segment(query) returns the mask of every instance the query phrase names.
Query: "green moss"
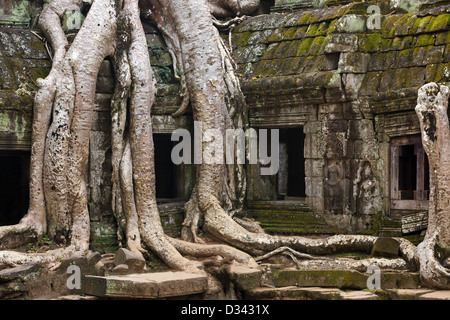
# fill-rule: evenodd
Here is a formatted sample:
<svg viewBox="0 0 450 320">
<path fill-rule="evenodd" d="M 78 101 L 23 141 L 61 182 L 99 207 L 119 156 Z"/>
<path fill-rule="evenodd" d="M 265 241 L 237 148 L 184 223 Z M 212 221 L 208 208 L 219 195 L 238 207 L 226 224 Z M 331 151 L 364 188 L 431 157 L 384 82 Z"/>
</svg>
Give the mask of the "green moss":
<svg viewBox="0 0 450 320">
<path fill-rule="evenodd" d="M 239 38 L 238 39 L 236 44 L 241 47 L 243 46 L 247 46 L 248 42 L 249 39 L 252 34 L 252 32 L 249 31 L 241 33 Z"/>
<path fill-rule="evenodd" d="M 309 55 L 316 55 L 321 53 L 325 42 L 326 37 L 321 36 L 314 38 L 314 39 L 311 45 L 309 53 L 311 54 Z"/>
<path fill-rule="evenodd" d="M 424 46 L 433 45 L 435 41 L 434 35 L 430 34 L 421 34 L 423 35 L 419 35 L 416 39 L 415 45 L 416 47 L 420 46 Z"/>
<path fill-rule="evenodd" d="M 295 36 L 297 32 L 297 28 L 295 27 L 291 27 L 286 30 L 283 35 L 283 39 L 281 40 L 290 40 L 294 39 Z"/>
<path fill-rule="evenodd" d="M 425 29 L 428 24 L 429 24 L 433 17 L 429 16 L 428 16 L 421 18 L 417 18 L 413 25 L 412 26 L 409 31 L 409 34 L 413 34 L 422 33 Z"/>
<path fill-rule="evenodd" d="M 415 14 L 413 13 L 408 13 L 410 14 L 406 14 L 399 18 L 395 23 L 394 28 L 394 33 L 392 33 L 396 36 L 403 35 L 407 35 L 408 33 L 408 31 L 412 23 L 411 24 L 410 18 Z"/>
<path fill-rule="evenodd" d="M 295 39 L 300 39 L 304 38 L 308 29 L 308 26 L 301 26 L 296 28 L 296 32 L 294 36 L 292 37 Z"/>
<path fill-rule="evenodd" d="M 391 38 L 393 37 L 395 33 L 395 29 L 397 21 L 400 18 L 396 15 L 392 15 L 387 17 L 382 26 L 382 30 L 381 31 L 384 39 L 385 38 Z"/>
<path fill-rule="evenodd" d="M 273 58 L 278 59 L 286 58 L 287 57 L 291 55 L 291 54 L 288 53 L 292 43 L 287 41 L 286 42 L 282 42 L 278 47 L 277 51 L 274 53 Z M 293 53 L 292 56 L 294 56 Z"/>
<path fill-rule="evenodd" d="M 302 17 L 297 20 L 296 25 L 309 25 L 311 17 L 313 16 L 312 12 L 306 12 Z"/>
<path fill-rule="evenodd" d="M 449 22 L 450 14 L 443 14 L 436 17 L 426 26 L 425 31 L 427 32 L 444 31 L 448 30 L 448 26 Z"/>
<path fill-rule="evenodd" d="M 396 26 L 395 35 L 400 35 L 404 36 L 409 34 L 410 29 L 414 23 L 415 19 L 415 14 L 413 13 L 410 13 L 406 14 L 402 17 L 396 22 Z"/>
<path fill-rule="evenodd" d="M 379 44 L 382 37 L 380 33 L 374 33 L 372 34 L 364 34 L 359 36 L 359 45 L 360 51 L 367 52 L 373 52 L 377 51 L 378 47 L 378 43 Z"/>
<path fill-rule="evenodd" d="M 446 62 L 448 63 L 439 64 L 437 68 L 436 74 L 433 82 L 448 82 L 450 79 L 450 75 L 449 77 L 450 71 L 450 62 Z"/>
<path fill-rule="evenodd" d="M 313 24 L 309 25 L 309 26 L 305 36 L 308 37 L 315 37 L 316 33 L 319 28 L 319 24 Z"/>
<path fill-rule="evenodd" d="M 450 31 L 446 31 L 448 32 L 442 32 L 435 35 L 435 45 L 443 45 L 447 43 L 450 43 Z"/>
<path fill-rule="evenodd" d="M 312 38 L 306 38 L 301 44 L 298 48 L 297 51 L 296 56 L 304 56 L 309 54 L 311 46 L 314 41 L 314 39 Z"/>
<path fill-rule="evenodd" d="M 384 52 L 382 51 L 387 51 L 391 50 L 393 39 L 381 39 L 380 43 L 379 44 L 379 51 Z"/>
<path fill-rule="evenodd" d="M 336 20 L 331 21 L 329 25 L 328 26 L 327 32 L 326 33 L 328 37 L 333 31 L 338 20 L 339 19 L 334 19 Z"/>
<path fill-rule="evenodd" d="M 425 82 L 434 82 L 435 77 L 436 79 L 438 66 L 437 64 L 430 64 L 426 66 L 425 71 Z"/>
<path fill-rule="evenodd" d="M 34 68 L 30 70 L 30 76 L 33 81 L 36 82 L 36 80 L 40 78 L 44 79 L 49 74 L 50 70 L 51 69 L 45 68 Z"/>
</svg>

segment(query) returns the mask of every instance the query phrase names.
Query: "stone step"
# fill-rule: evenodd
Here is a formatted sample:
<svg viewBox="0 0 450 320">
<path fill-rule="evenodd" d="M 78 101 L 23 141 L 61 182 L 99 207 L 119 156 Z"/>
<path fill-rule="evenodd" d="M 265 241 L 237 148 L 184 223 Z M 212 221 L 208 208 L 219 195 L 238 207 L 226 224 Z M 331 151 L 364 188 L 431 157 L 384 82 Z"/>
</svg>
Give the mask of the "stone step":
<svg viewBox="0 0 450 320">
<path fill-rule="evenodd" d="M 247 201 L 246 206 L 248 210 L 270 210 L 272 209 L 277 211 L 281 210 L 292 211 L 301 210 L 312 211 L 308 206 L 305 201 L 279 200 L 281 201 Z"/>
<path fill-rule="evenodd" d="M 274 270 L 272 275 L 273 279 L 273 285 L 276 287 L 294 286 L 299 287 L 324 287 L 326 288 L 333 287 L 341 289 L 368 289 L 367 280 L 372 275 L 352 270 Z M 418 273 L 414 273 L 403 271 L 385 271 L 381 270 L 380 289 L 416 289 L 420 287 L 420 278 Z"/>
<path fill-rule="evenodd" d="M 342 233 L 345 233 L 345 230 L 341 230 L 328 224 L 323 218 L 315 216 L 312 212 L 305 210 L 290 211 L 282 210 L 275 210 L 253 209 L 246 212 L 246 215 L 258 221 L 263 229 L 268 233 L 273 234 L 310 235 L 319 234 L 330 235 Z"/>
<path fill-rule="evenodd" d="M 172 297 L 179 297 L 202 293 L 207 290 L 207 277 L 203 275 L 194 274 L 182 272 L 160 272 L 156 273 L 141 273 L 112 276 L 86 276 L 82 287 L 84 294 L 100 297 L 113 298 L 152 299 L 156 299 Z"/>
<path fill-rule="evenodd" d="M 253 300 L 378 300 L 379 298 L 376 294 L 366 291 L 345 291 L 338 288 L 308 287 L 305 287 L 287 286 L 289 287 L 275 288 L 258 288 L 247 291 L 244 299 Z"/>
</svg>

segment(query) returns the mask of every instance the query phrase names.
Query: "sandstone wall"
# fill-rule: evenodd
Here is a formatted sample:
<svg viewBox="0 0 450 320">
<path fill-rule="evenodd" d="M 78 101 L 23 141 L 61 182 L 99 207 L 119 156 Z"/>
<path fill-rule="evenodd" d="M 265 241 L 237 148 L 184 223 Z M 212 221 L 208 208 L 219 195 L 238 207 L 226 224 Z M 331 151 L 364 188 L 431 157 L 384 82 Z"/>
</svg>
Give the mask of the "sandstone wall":
<svg viewBox="0 0 450 320">
<path fill-rule="evenodd" d="M 448 82 L 450 78 L 450 36 L 449 27 L 450 9 L 448 5 L 429 8 L 418 13 L 389 14 L 382 12 L 379 28 L 368 28 L 367 8 L 371 3 L 352 3 L 345 6 L 289 13 L 274 13 L 251 18 L 239 25 L 233 32 L 233 54 L 239 66 L 248 103 L 250 124 L 254 127 L 266 128 L 303 127 L 305 135 L 306 194 L 308 203 L 315 212 L 326 216 L 341 226 L 354 231 L 369 226 L 372 215 L 378 212 L 389 213 L 389 146 L 391 138 L 421 133 L 414 111 L 418 88 L 428 82 Z M 274 183 L 269 178 L 260 176 L 253 169 L 249 184 L 249 198 L 254 200 L 274 197 Z M 334 171 L 336 178 L 329 178 Z M 253 187 L 264 185 L 263 189 Z"/>
<path fill-rule="evenodd" d="M 250 125 L 255 128 L 276 128 L 303 127 L 305 135 L 304 148 L 307 203 L 314 212 L 348 231 L 356 231 L 371 227 L 373 214 L 380 213 L 388 214 L 390 208 L 389 185 L 389 146 L 392 138 L 419 134 L 418 122 L 413 111 L 419 87 L 428 82 L 448 82 L 450 75 L 450 58 L 449 5 L 432 8 L 416 13 L 390 14 L 383 12 L 380 29 L 368 29 L 366 9 L 369 3 L 352 3 L 348 5 L 298 12 L 268 14 L 250 18 L 235 28 L 232 35 L 233 55 L 238 65 L 243 88 L 248 102 Z M 43 43 L 28 29 L 0 27 L 0 150 L 29 150 L 30 146 L 33 93 L 36 79 L 49 73 L 51 63 Z M 88 175 L 89 198 L 94 246 L 108 247 L 116 244 L 116 228 L 110 205 L 110 124 L 109 105 L 114 84 L 113 73 L 110 62 L 105 60 L 99 73 L 90 148 L 91 152 Z M 174 118 L 170 115 L 180 104 L 179 87 L 173 76 L 172 62 L 161 37 L 151 25 L 146 24 L 145 28 L 153 67 L 158 81 L 158 91 L 153 113 L 154 133 L 168 133 L 179 127 L 192 129 L 192 115 Z M 276 200 L 276 177 L 259 176 L 259 167 L 248 166 L 248 200 Z M 162 212 L 163 225 L 175 236 L 182 219 L 182 205 L 164 205 Z M 194 173 L 190 167 L 185 172 L 185 198 L 192 186 Z"/>
</svg>

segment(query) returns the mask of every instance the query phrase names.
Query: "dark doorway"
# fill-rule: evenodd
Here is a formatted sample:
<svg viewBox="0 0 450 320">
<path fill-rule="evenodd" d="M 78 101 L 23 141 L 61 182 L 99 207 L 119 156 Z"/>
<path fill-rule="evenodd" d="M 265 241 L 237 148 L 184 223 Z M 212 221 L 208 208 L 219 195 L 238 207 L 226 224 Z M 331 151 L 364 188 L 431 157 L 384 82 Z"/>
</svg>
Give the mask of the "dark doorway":
<svg viewBox="0 0 450 320">
<path fill-rule="evenodd" d="M 429 167 L 427 155 L 424 151 L 420 135 L 409 135 L 411 136 L 396 137 L 391 140 L 390 153 L 390 188 L 391 210 L 427 210 L 429 197 Z"/>
<path fill-rule="evenodd" d="M 153 134 L 155 154 L 155 165 L 156 187 L 156 197 L 161 200 L 175 198 L 177 197 L 177 166 L 171 161 L 171 152 L 174 144 L 171 140 L 171 134 Z"/>
<path fill-rule="evenodd" d="M 278 181 L 284 181 L 285 186 L 284 193 L 285 198 L 294 197 L 300 197 L 302 198 L 306 196 L 305 191 L 305 169 L 304 144 L 305 136 L 303 132 L 303 127 L 280 129 L 280 151 L 284 149 L 285 154 L 280 156 L 280 167 L 283 167 L 282 161 L 286 165 L 287 163 L 287 170 L 280 171 L 279 175 L 283 173 L 284 177 L 279 177 Z M 280 191 L 280 184 L 279 189 Z"/>
<path fill-rule="evenodd" d="M 26 213 L 28 209 L 29 199 L 29 175 L 30 153 L 23 151 L 0 151 L 0 225 L 10 225 L 17 224 Z"/>
<path fill-rule="evenodd" d="M 414 192 L 416 189 L 416 183 L 417 161 L 417 157 L 414 152 L 415 150 L 414 145 L 406 145 L 400 147 L 401 149 L 399 159 L 399 189 L 402 193 L 402 199 L 414 199 Z"/>
</svg>

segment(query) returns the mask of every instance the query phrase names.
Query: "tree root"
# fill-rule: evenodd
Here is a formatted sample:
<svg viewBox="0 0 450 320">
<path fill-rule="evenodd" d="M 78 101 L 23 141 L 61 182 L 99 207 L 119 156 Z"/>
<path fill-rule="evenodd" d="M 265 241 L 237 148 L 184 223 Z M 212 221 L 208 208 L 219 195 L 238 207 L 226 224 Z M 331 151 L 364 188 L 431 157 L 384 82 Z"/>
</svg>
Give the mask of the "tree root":
<svg viewBox="0 0 450 320">
<path fill-rule="evenodd" d="M 255 260 L 256 262 L 267 259 L 273 256 L 281 253 L 285 253 L 287 252 L 291 258 L 293 257 L 303 259 L 317 260 L 321 259 L 322 260 L 327 258 L 314 257 L 314 256 L 296 251 L 288 247 L 283 246 L 276 249 L 262 256 L 256 257 Z M 294 262 L 296 261 L 293 258 Z"/>
<path fill-rule="evenodd" d="M 68 258 L 74 255 L 86 255 L 88 251 L 81 251 L 77 250 L 74 246 L 67 246 L 69 247 L 60 248 L 48 251 L 44 253 L 23 253 L 15 251 L 0 251 L 0 266 L 15 267 L 24 264 L 32 263 L 36 263 L 42 266 L 46 266 L 50 268 L 54 267 L 58 265 L 62 259 Z"/>
<path fill-rule="evenodd" d="M 424 284 L 430 287 L 442 289 L 450 289 L 450 270 L 446 269 L 436 258 L 436 253 L 438 244 L 438 236 L 436 232 L 435 234 L 431 236 L 418 245 L 416 251 L 416 255 L 419 262 L 421 279 Z"/>
</svg>

